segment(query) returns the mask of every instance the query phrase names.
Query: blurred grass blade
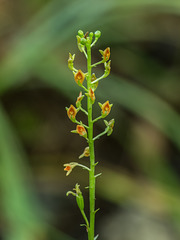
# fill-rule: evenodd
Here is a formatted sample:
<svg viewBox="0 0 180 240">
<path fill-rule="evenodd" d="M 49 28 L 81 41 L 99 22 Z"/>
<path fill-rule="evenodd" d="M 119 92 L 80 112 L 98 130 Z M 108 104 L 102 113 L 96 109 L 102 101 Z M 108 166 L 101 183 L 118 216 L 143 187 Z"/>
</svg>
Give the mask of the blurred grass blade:
<svg viewBox="0 0 180 240">
<path fill-rule="evenodd" d="M 3 208 L 3 212 L 1 213 L 6 221 L 7 226 L 4 230 L 3 235 L 5 240 L 25 240 L 46 239 L 46 235 L 50 232 L 55 237 L 52 239 L 58 239 L 73 240 L 73 239 L 64 234 L 57 231 L 47 226 L 43 219 L 42 214 L 42 210 L 39 203 L 38 203 L 33 190 L 29 183 L 31 177 L 26 161 L 27 160 L 22 148 L 12 128 L 8 118 L 5 113 L 3 109 L 2 105 L 0 105 L 0 167 L 0 172 L 1 200 L 1 204 Z"/>
<path fill-rule="evenodd" d="M 26 163 L 26 158 L 19 144 L 17 139 L 12 130 L 8 119 L 0 104 L 0 160 L 1 166 L 0 170 L 1 174 L 1 180 L 2 198 L 1 198 L 4 211 L 3 213 L 7 221 L 9 228 L 5 234 L 5 239 L 11 240 L 28 239 L 28 240 L 33 239 L 33 236 L 40 234 L 43 230 L 41 222 L 41 211 L 39 207 L 35 201 L 34 196 L 32 193 L 32 190 L 28 183 L 28 177 L 30 177 Z"/>
</svg>

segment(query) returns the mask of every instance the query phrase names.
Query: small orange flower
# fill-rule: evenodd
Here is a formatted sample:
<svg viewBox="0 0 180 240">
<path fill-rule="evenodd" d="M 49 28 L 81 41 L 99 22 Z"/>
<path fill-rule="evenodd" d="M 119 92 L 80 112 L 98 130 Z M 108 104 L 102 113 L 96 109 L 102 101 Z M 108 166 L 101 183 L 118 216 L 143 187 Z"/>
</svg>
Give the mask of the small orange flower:
<svg viewBox="0 0 180 240">
<path fill-rule="evenodd" d="M 89 95 L 93 103 L 95 100 L 95 96 L 94 92 L 90 87 L 89 91 Z"/>
<path fill-rule="evenodd" d="M 110 56 L 110 48 L 108 46 L 103 52 L 103 57 L 105 61 L 109 60 Z"/>
<path fill-rule="evenodd" d="M 80 92 L 78 97 L 77 98 L 76 103 L 76 107 L 79 107 L 81 104 L 82 98 L 83 100 L 84 95 L 82 95 L 82 92 Z"/>
<path fill-rule="evenodd" d="M 65 166 L 64 171 L 67 171 L 66 176 L 68 176 L 72 171 L 74 167 L 78 165 L 77 163 L 73 162 L 72 163 L 64 164 L 64 168 Z"/>
<path fill-rule="evenodd" d="M 85 78 L 85 74 L 80 70 L 78 70 L 78 71 L 74 76 L 75 80 L 78 85 L 82 85 Z"/>
<path fill-rule="evenodd" d="M 77 133 L 81 136 L 86 137 L 87 135 L 86 129 L 81 125 L 77 125 L 76 130 Z"/>
<path fill-rule="evenodd" d="M 73 120 L 75 119 L 77 113 L 77 109 L 72 105 L 70 105 L 70 106 L 67 110 L 67 114 L 70 119 Z"/>
<path fill-rule="evenodd" d="M 102 112 L 102 113 L 106 115 L 106 116 L 110 113 L 111 109 L 111 104 L 110 106 L 109 101 L 107 101 L 101 106 Z"/>
</svg>

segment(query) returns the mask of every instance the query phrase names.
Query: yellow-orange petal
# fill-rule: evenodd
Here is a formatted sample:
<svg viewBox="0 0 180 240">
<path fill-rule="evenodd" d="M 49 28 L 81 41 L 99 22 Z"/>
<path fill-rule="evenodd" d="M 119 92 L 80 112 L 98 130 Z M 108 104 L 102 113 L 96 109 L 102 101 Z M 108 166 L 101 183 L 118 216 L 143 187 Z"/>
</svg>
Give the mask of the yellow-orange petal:
<svg viewBox="0 0 180 240">
<path fill-rule="evenodd" d="M 94 102 L 95 100 L 95 95 L 93 90 L 92 89 L 91 87 L 89 90 L 89 95 L 92 101 Z"/>
<path fill-rule="evenodd" d="M 83 84 L 83 82 L 85 78 L 85 74 L 80 70 L 78 70 L 78 71 L 74 76 L 74 78 L 77 84 L 79 85 L 80 84 L 78 83 Z"/>
<path fill-rule="evenodd" d="M 108 46 L 103 52 L 103 57 L 105 61 L 109 60 L 110 56 L 110 48 Z"/>
<path fill-rule="evenodd" d="M 109 101 L 107 101 L 101 106 L 103 107 L 101 107 L 103 114 L 107 114 L 108 115 L 110 113 L 111 107 L 109 103 Z"/>
<path fill-rule="evenodd" d="M 85 128 L 81 125 L 77 125 L 76 129 L 77 133 L 81 136 L 85 136 L 87 133 Z"/>
<path fill-rule="evenodd" d="M 67 109 L 67 114 L 70 119 L 72 118 L 75 119 L 77 113 L 77 109 L 72 105 L 71 104 L 68 110 Z"/>
</svg>

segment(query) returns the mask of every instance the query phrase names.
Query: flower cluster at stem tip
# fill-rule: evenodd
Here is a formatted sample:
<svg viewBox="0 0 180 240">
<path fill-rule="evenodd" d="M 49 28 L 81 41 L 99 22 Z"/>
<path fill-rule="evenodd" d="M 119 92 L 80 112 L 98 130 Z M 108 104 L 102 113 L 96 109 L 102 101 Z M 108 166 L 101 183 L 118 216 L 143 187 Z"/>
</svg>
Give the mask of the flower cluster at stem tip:
<svg viewBox="0 0 180 240">
<path fill-rule="evenodd" d="M 96 63 L 91 65 L 91 68 L 95 67 L 103 62 L 105 70 L 104 73 L 101 77 L 97 78 L 94 72 L 90 77 L 90 84 L 89 88 L 83 85 L 85 79 L 89 78 L 88 73 L 84 73 L 81 69 L 77 70 L 74 66 L 75 54 L 69 53 L 68 65 L 69 69 L 73 72 L 75 82 L 85 91 L 85 95 L 91 100 L 91 104 L 95 104 L 94 103 L 96 99 L 95 94 L 95 90 L 97 89 L 99 81 L 109 75 L 111 67 L 110 66 L 111 61 L 110 58 L 110 47 L 108 47 L 104 50 L 99 50 L 102 56 L 102 60 Z M 88 133 L 87 135 L 88 126 L 80 122 L 76 119 L 77 112 L 81 111 L 88 115 L 88 111 L 85 110 L 82 106 L 82 101 L 84 96 L 81 90 L 75 104 L 76 108 L 72 103 L 69 108 L 66 108 L 68 117 L 71 121 L 77 124 L 76 129 L 71 131 L 72 133 L 76 133 L 83 137 L 88 141 Z M 79 30 L 77 36 L 77 44 L 80 51 L 84 53 L 85 57 L 88 58 L 86 50 L 88 44 L 93 47 L 101 35 L 101 31 L 92 32 L 84 34 L 83 30 Z M 108 100 L 102 104 L 98 103 L 101 109 L 101 115 L 94 120 L 94 122 L 99 119 L 104 118 L 110 113 L 112 106 Z M 105 131 L 108 136 L 112 133 L 114 124 L 114 119 L 112 119 L 109 124 L 105 121 L 106 129 Z M 89 150 L 86 150 L 90 147 L 86 147 L 84 151 L 84 155 L 82 154 L 79 156 L 84 157 L 89 157 Z M 69 170 L 67 175 L 69 175 L 74 167 L 74 164 L 70 171 Z M 66 172 L 68 168 L 65 168 Z"/>
<path fill-rule="evenodd" d="M 70 131 L 86 139 L 87 145 L 82 153 L 79 157 L 79 159 L 86 157 L 91 159 L 92 149 L 92 142 L 94 145 L 94 141 L 98 139 L 102 136 L 106 134 L 108 136 L 112 134 L 114 125 L 114 118 L 109 121 L 104 120 L 105 130 L 97 136 L 93 137 L 93 124 L 101 119 L 105 118 L 110 114 L 113 104 L 110 104 L 108 100 L 103 103 L 98 103 L 101 110 L 100 115 L 93 119 L 92 110 L 92 106 L 96 100 L 96 96 L 95 92 L 99 85 L 99 82 L 110 74 L 111 67 L 110 52 L 110 47 L 108 47 L 104 50 L 99 50 L 102 58 L 101 60 L 95 63 L 91 64 L 91 49 L 97 42 L 101 35 L 100 31 L 85 33 L 81 30 L 79 30 L 77 36 L 77 45 L 79 50 L 84 54 L 87 61 L 87 72 L 85 72 L 81 69 L 76 69 L 74 66 L 75 54 L 69 53 L 68 66 L 73 73 L 75 82 L 81 89 L 74 106 L 73 104 L 66 108 L 68 118 L 74 123 L 76 124 L 75 130 Z M 67 195 L 71 194 L 75 196 L 79 207 L 86 223 L 87 231 L 89 227 L 89 223 L 85 215 L 84 210 L 84 202 L 83 197 L 78 184 L 74 187 L 75 192 L 69 191 Z M 64 171 L 67 171 L 66 176 L 68 176 L 76 166 L 78 166 L 91 172 L 91 169 L 84 165 L 80 164 L 76 162 L 72 162 L 64 164 Z M 101 77 L 96 77 L 95 73 L 91 73 L 91 70 L 101 64 L 105 65 L 104 66 L 104 72 Z M 86 115 L 88 119 L 88 124 L 86 125 L 81 121 L 77 120 L 77 116 L 79 111 L 80 111 Z M 87 108 L 83 107 L 82 101 L 85 96 L 87 97 Z M 101 174 L 97 174 L 98 177 Z"/>
</svg>

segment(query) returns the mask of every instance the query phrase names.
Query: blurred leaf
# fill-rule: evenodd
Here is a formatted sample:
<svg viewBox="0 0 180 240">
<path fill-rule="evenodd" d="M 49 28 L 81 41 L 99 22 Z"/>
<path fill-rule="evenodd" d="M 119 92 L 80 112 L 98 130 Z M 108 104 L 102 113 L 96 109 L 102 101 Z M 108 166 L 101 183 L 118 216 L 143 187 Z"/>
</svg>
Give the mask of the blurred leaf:
<svg viewBox="0 0 180 240">
<path fill-rule="evenodd" d="M 145 119 L 162 132 L 177 145 L 180 150 L 180 117 L 178 113 L 173 109 L 173 107 L 156 95 L 144 88 L 132 83 L 125 80 L 120 79 L 112 73 L 109 79 L 104 80 L 97 92 L 100 98 L 105 99 L 105 96 L 110 96 L 109 101 L 119 104 L 125 108 L 131 111 L 137 115 Z M 66 72 L 66 66 L 63 62 L 59 62 L 55 59 L 49 58 L 37 69 L 37 73 L 39 77 L 48 83 L 49 85 L 59 89 L 63 94 L 73 99 L 75 95 L 79 90 L 75 83 L 73 85 L 73 78 L 71 74 Z"/>
<path fill-rule="evenodd" d="M 68 4 L 63 3 L 62 7 L 58 0 L 52 1 L 41 11 L 32 20 L 15 38 L 11 45 L 8 49 L 9 51 L 5 58 L 1 61 L 0 72 L 1 83 L 0 84 L 0 89 L 1 93 L 13 86 L 19 85 L 28 80 L 28 76 L 32 74 L 32 70 L 37 64 L 41 60 L 56 47 L 62 45 L 64 42 L 75 34 L 79 28 L 86 29 L 88 25 L 88 30 L 97 22 L 102 27 L 109 12 L 118 8 L 122 10 L 125 8 L 128 10 L 137 10 L 137 7 L 140 8 L 151 6 L 153 11 L 165 11 L 169 12 L 173 11 L 179 13 L 180 11 L 180 5 L 178 1 L 174 0 L 170 2 L 162 0 L 157 1 L 143 0 L 131 1 L 133 0 L 125 1 L 114 0 L 110 1 L 96 0 L 91 1 L 90 5 L 88 1 L 77 0 L 68 2 Z"/>
</svg>

